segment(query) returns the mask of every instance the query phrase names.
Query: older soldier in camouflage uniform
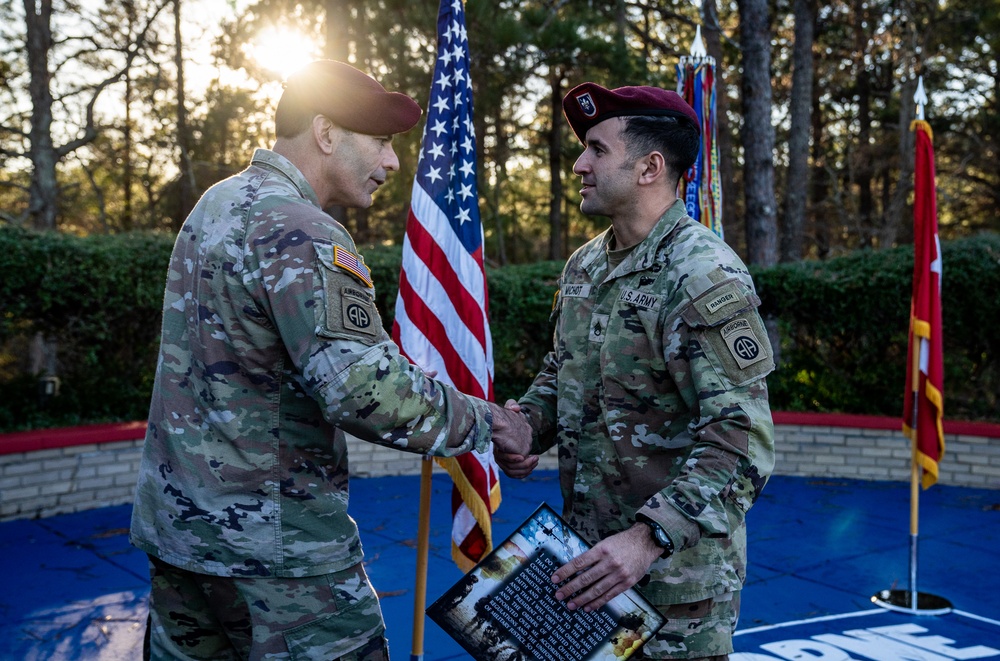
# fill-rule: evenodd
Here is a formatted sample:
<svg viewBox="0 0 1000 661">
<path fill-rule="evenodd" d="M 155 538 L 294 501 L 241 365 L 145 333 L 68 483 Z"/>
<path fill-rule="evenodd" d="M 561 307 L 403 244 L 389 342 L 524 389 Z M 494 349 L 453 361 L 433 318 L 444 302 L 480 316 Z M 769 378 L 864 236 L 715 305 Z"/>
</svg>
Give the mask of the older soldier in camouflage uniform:
<svg viewBox="0 0 1000 661">
<path fill-rule="evenodd" d="M 534 432 L 531 457 L 496 451 L 500 465 L 514 478 L 530 474 L 540 453 L 557 444 L 565 517 L 594 547 L 556 571 L 553 582 L 570 581 L 556 592 L 571 608 L 595 609 L 634 584 L 667 617 L 667 625 L 641 650 L 646 659 L 726 658 L 731 649 L 746 566 L 745 514 L 757 498 L 773 467 L 773 430 L 764 378 L 774 366 L 751 278 L 741 261 L 717 236 L 689 216 L 675 194 L 679 176 L 693 163 L 700 134 L 694 112 L 676 93 L 648 87 L 606 88 L 587 82 L 572 90 L 563 100 L 564 113 L 585 147 L 573 170 L 582 177 L 582 211 L 611 218 L 611 228 L 575 252 L 562 272 L 553 312 L 556 322 L 554 346 L 529 391 L 515 404 L 529 419 Z"/>
<path fill-rule="evenodd" d="M 322 210 L 331 206 L 369 207 L 373 193 L 399 164 L 391 145 L 392 134 L 411 129 L 421 112 L 409 96 L 389 92 L 367 75 L 345 64 L 321 60 L 289 79 L 276 112 L 277 140 L 272 150 L 257 150 L 249 169 L 209 189 L 179 232 L 170 264 L 164 302 L 162 340 L 131 527 L 131 542 L 150 555 L 152 581 L 147 659 L 386 659 L 387 648 L 379 602 L 365 574 L 357 526 L 348 513 L 348 466 L 344 433 L 401 450 L 444 457 L 487 448 L 491 438 L 511 452 L 528 452 L 529 428 L 521 415 L 448 388 L 405 360 L 384 331 L 375 304 L 371 276 L 346 229 Z"/>
</svg>

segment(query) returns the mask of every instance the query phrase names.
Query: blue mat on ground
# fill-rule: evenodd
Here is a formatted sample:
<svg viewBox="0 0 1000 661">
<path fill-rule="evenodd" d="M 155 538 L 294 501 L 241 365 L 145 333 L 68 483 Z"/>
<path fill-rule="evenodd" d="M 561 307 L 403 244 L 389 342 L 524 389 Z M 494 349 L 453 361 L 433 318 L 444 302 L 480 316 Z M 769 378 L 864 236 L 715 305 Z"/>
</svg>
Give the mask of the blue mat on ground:
<svg viewBox="0 0 1000 661">
<path fill-rule="evenodd" d="M 909 488 L 904 483 L 774 477 L 749 517 L 750 567 L 733 661 L 810 660 L 930 661 L 1000 657 L 1000 491 L 937 486 L 921 494 L 919 589 L 950 599 L 956 611 L 939 617 L 905 615 L 874 607 L 869 597 L 882 589 L 908 586 Z M 0 556 L 5 560 L 0 595 L 0 660 L 113 660 L 138 658 L 145 624 L 148 577 L 145 556 L 128 545 L 129 505 L 37 520 L 0 523 Z M 407 658 L 411 651 L 419 476 L 353 479 L 350 511 L 360 525 L 370 577 L 380 593 L 394 660 Z M 450 557 L 450 479 L 440 472 L 433 479 L 427 605 L 462 576 Z M 543 501 L 561 510 L 556 473 L 542 470 L 523 482 L 503 480 L 503 503 L 494 523 L 494 537 L 503 539 Z M 424 658 L 428 661 L 469 658 L 465 652 L 432 621 L 425 621 Z"/>
</svg>

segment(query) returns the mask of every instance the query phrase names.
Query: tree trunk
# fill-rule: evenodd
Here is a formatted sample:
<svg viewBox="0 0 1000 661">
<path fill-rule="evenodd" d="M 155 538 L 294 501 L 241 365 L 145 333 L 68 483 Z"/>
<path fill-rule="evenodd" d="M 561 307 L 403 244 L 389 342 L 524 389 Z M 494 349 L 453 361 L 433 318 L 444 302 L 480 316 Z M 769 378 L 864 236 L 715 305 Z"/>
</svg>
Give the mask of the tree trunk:
<svg viewBox="0 0 1000 661">
<path fill-rule="evenodd" d="M 858 214 L 859 234 L 863 239 L 863 244 L 870 245 L 874 242 L 872 181 L 873 173 L 871 136 L 872 124 L 870 75 L 865 60 L 865 55 L 868 50 L 868 35 L 866 29 L 869 17 L 865 5 L 865 0 L 854 0 L 854 34 L 855 38 L 854 51 L 857 58 L 855 66 L 859 129 L 856 150 L 851 160 L 854 174 L 853 179 L 858 188 Z"/>
<path fill-rule="evenodd" d="M 496 145 L 494 149 L 494 161 L 496 169 L 496 182 L 494 186 L 494 212 L 496 216 L 498 239 L 498 258 L 501 266 L 508 264 L 510 260 L 507 250 L 506 234 L 501 211 L 501 194 L 507 183 L 508 177 L 507 163 L 510 151 L 511 140 L 508 121 L 504 109 L 497 103 L 496 128 Z M 516 225 L 516 215 L 512 214 L 510 221 Z"/>
<path fill-rule="evenodd" d="M 570 233 L 570 208 L 571 202 L 567 195 L 563 195 L 562 204 L 564 221 L 562 224 L 562 228 L 563 234 L 562 243 L 564 251 L 562 259 L 568 257 L 572 247 L 570 243 L 571 236 Z"/>
<path fill-rule="evenodd" d="M 324 49 L 325 58 L 347 62 L 350 52 L 348 21 L 349 12 L 346 4 L 348 0 L 324 0 L 326 41 Z M 323 210 L 346 227 L 348 222 L 346 207 L 339 205 L 334 205 Z"/>
<path fill-rule="evenodd" d="M 41 330 L 33 334 L 29 349 L 29 373 L 37 377 L 54 376 L 57 372 L 57 343 L 47 338 Z"/>
<path fill-rule="evenodd" d="M 53 116 L 53 97 L 51 87 L 50 57 L 54 42 L 51 28 L 52 0 L 23 0 L 25 27 L 25 45 L 31 107 L 28 151 L 25 155 L 31 163 L 31 180 L 28 188 L 29 198 L 26 215 L 34 227 L 44 230 L 55 230 L 58 224 L 60 191 L 56 167 L 62 159 L 84 146 L 91 143 L 99 136 L 94 109 L 100 95 L 107 87 L 118 82 L 131 66 L 134 59 L 144 47 L 150 26 L 165 5 L 161 4 L 155 7 L 143 28 L 135 37 L 125 55 L 125 64 L 122 69 L 108 72 L 108 77 L 98 84 L 89 86 L 91 97 L 85 104 L 86 121 L 81 130 L 64 144 L 56 145 L 52 136 Z M 69 72 L 79 60 L 60 63 L 63 69 Z M 70 9 L 64 7 L 63 12 L 69 13 Z"/>
<path fill-rule="evenodd" d="M 777 233 L 777 218 L 774 187 L 774 166 L 773 157 L 775 134 L 771 119 L 772 105 L 770 69 L 770 37 L 767 0 L 739 0 L 740 26 L 743 72 L 741 81 L 743 120 L 741 135 L 744 146 L 744 180 L 746 204 L 746 226 L 748 263 L 762 266 L 771 266 L 778 262 Z"/>
<path fill-rule="evenodd" d="M 803 251 L 803 232 L 807 207 L 807 195 L 809 183 L 809 147 L 813 76 L 813 60 L 812 53 L 814 38 L 815 0 L 794 0 L 795 34 L 791 99 L 791 122 L 788 149 L 789 162 L 787 176 L 787 187 L 781 239 L 781 261 L 788 262 L 801 260 Z"/>
<path fill-rule="evenodd" d="M 344 62 L 348 59 L 350 47 L 349 43 L 348 20 L 348 10 L 346 6 L 346 0 L 324 0 L 326 41 L 324 52 L 327 58 Z"/>
<path fill-rule="evenodd" d="M 716 0 L 702 0 L 703 33 L 707 52 L 716 62 L 715 76 L 717 141 L 719 152 L 719 169 L 722 204 L 721 209 L 724 229 L 727 221 L 732 223 L 736 216 L 736 205 L 732 193 L 734 177 L 733 154 L 733 143 L 728 116 L 729 95 L 726 93 L 727 83 L 724 75 L 723 54 L 721 39 L 722 31 L 719 21 L 717 4 Z"/>
<path fill-rule="evenodd" d="M 496 241 L 496 252 L 495 263 L 501 266 L 508 264 L 505 232 L 503 220 L 500 210 L 501 191 L 506 180 L 506 165 L 508 142 L 502 108 L 494 103 L 490 109 L 475 113 L 473 118 L 475 123 L 478 164 L 477 174 L 479 181 L 479 191 L 484 192 L 483 197 L 487 202 L 488 213 L 480 217 L 485 229 L 489 217 L 493 222 Z M 492 124 L 494 137 L 492 149 L 488 148 L 486 137 Z M 493 163 L 493 178 L 488 176 L 487 163 Z"/>
<path fill-rule="evenodd" d="M 124 116 L 123 137 L 123 172 L 122 176 L 123 206 L 122 216 L 120 226 L 126 231 L 134 230 L 133 189 L 134 172 L 133 163 L 133 150 L 132 137 L 133 131 L 131 110 L 133 93 L 133 83 L 130 69 L 125 72 Z M 126 0 L 125 5 L 127 16 L 128 28 L 127 33 L 130 39 L 134 33 L 136 18 L 135 3 L 131 0 Z"/>
<path fill-rule="evenodd" d="M 907 215 L 909 195 L 913 188 L 915 138 L 909 127 L 915 116 L 915 106 L 913 99 L 917 85 L 917 79 L 911 75 L 901 86 L 899 117 L 899 154 L 900 166 L 899 175 L 890 200 L 886 216 L 886 230 L 880 240 L 887 246 L 893 245 L 899 238 L 911 243 L 913 237 L 912 218 Z"/>
<path fill-rule="evenodd" d="M 884 227 L 880 240 L 881 244 L 887 246 L 895 245 L 897 241 L 907 244 L 913 240 L 913 224 L 908 202 L 910 193 L 913 189 L 913 179 L 915 162 L 915 136 L 910 130 L 911 123 L 916 117 L 916 106 L 914 98 L 918 82 L 918 77 L 914 65 L 921 61 L 915 54 L 924 52 L 926 45 L 916 31 L 910 31 L 907 37 L 901 39 L 898 51 L 901 83 L 898 119 L 899 165 L 897 178 L 886 206 Z M 915 15 L 915 6 L 904 2 L 899 19 L 907 25 L 918 19 Z"/>
<path fill-rule="evenodd" d="M 831 242 L 830 233 L 830 215 L 827 211 L 831 204 L 829 197 L 830 187 L 830 178 L 826 168 L 824 141 L 824 123 L 819 90 L 814 85 L 811 102 L 811 131 L 813 142 L 811 152 L 813 165 L 810 180 L 810 192 L 813 214 L 813 220 L 810 235 L 818 258 L 824 259 L 829 255 Z"/>
<path fill-rule="evenodd" d="M 194 204 L 194 196 L 193 169 L 191 165 L 189 148 L 185 88 L 182 32 L 181 31 L 181 0 L 173 0 L 174 27 L 175 33 L 175 63 L 177 78 L 177 139 L 179 154 L 178 204 L 174 221 L 176 230 L 179 230 Z"/>
<path fill-rule="evenodd" d="M 369 244 L 372 240 L 371 233 L 370 218 L 369 216 L 370 208 L 366 207 L 352 208 L 352 216 L 354 223 L 353 237 L 357 245 L 362 245 Z"/>
<path fill-rule="evenodd" d="M 53 101 L 50 84 L 49 57 L 52 46 L 51 17 L 52 9 L 51 0 L 24 0 L 27 57 L 30 80 L 31 117 L 29 157 L 32 164 L 32 172 L 29 194 L 28 214 L 34 227 L 41 230 L 54 230 L 57 224 L 58 208 L 58 183 L 56 175 L 57 156 L 51 132 L 53 119 L 52 112 Z"/>
<path fill-rule="evenodd" d="M 562 142 L 561 138 L 563 122 L 562 105 L 562 87 L 563 77 L 560 71 L 554 69 L 550 74 L 550 106 L 552 118 L 548 139 L 550 179 L 549 223 L 550 227 L 549 259 L 558 260 L 563 258 L 562 231 L 562 209 L 563 187 L 561 167 L 562 160 L 561 148 Z"/>
<path fill-rule="evenodd" d="M 124 107 L 125 114 L 123 132 L 123 173 L 122 177 L 123 205 L 121 227 L 126 231 L 131 231 L 134 227 L 133 198 L 132 191 L 134 175 L 133 160 L 131 105 L 132 99 L 132 80 L 130 72 L 126 72 Z"/>
</svg>

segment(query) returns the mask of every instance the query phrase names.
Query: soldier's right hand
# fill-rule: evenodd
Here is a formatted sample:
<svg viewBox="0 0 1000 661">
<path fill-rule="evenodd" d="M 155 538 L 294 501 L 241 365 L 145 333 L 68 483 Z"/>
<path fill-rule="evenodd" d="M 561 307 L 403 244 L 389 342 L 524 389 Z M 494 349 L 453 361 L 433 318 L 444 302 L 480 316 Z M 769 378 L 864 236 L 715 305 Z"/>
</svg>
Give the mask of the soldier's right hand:
<svg viewBox="0 0 1000 661">
<path fill-rule="evenodd" d="M 513 413 L 524 422 L 527 429 L 527 445 L 523 448 L 505 448 L 498 444 L 494 443 L 494 456 L 499 466 L 507 476 L 516 479 L 521 479 L 528 476 L 538 464 L 539 456 L 530 454 L 531 430 L 516 401 L 508 399 L 503 410 L 507 414 Z M 493 423 L 496 425 L 496 416 Z"/>
<path fill-rule="evenodd" d="M 493 417 L 493 432 L 494 452 L 508 453 L 518 455 L 526 455 L 530 452 L 532 434 L 530 425 L 524 415 L 513 409 L 501 407 L 493 402 L 489 404 Z"/>
<path fill-rule="evenodd" d="M 538 464 L 539 455 L 525 455 L 509 453 L 503 453 L 494 447 L 494 456 L 499 466 L 506 476 L 516 479 L 522 479 L 528 476 Z"/>
</svg>

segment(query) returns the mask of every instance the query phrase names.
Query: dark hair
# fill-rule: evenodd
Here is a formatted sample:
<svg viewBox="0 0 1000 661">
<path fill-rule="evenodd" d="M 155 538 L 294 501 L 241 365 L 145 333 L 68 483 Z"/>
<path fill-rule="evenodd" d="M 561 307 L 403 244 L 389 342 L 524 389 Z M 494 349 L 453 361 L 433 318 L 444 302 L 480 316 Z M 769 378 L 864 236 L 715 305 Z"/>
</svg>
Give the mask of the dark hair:
<svg viewBox="0 0 1000 661">
<path fill-rule="evenodd" d="M 300 95 L 286 88 L 279 100 L 275 113 L 275 126 L 276 136 L 280 138 L 292 138 L 300 134 L 311 126 L 312 120 L 319 113 Z"/>
<path fill-rule="evenodd" d="M 674 179 L 672 183 L 675 185 L 679 179 L 694 163 L 700 148 L 700 131 L 688 119 L 669 116 L 632 115 L 622 117 L 625 121 L 622 134 L 629 158 L 635 159 L 654 151 L 659 151 L 665 158 L 668 168 Z"/>
</svg>

